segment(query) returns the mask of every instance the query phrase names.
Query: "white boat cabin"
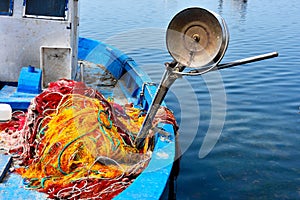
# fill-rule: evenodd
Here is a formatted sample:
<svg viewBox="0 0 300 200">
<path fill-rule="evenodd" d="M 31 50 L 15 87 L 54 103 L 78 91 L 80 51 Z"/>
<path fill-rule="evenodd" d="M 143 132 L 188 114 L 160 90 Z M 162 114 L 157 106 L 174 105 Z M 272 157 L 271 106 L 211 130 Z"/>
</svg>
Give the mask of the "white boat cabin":
<svg viewBox="0 0 300 200">
<path fill-rule="evenodd" d="M 0 0 L 0 7 L 0 82 L 17 82 L 22 67 L 31 66 L 42 69 L 42 73 L 43 85 L 45 86 L 51 81 L 55 81 L 60 78 L 73 78 L 77 67 L 78 39 L 78 25 L 79 21 L 78 14 L 78 0 Z"/>
</svg>

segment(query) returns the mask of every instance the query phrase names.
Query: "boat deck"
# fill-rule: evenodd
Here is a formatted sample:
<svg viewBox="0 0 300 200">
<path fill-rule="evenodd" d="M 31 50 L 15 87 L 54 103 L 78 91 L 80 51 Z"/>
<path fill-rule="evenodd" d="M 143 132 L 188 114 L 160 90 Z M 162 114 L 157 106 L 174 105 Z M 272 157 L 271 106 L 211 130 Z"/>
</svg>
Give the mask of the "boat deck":
<svg viewBox="0 0 300 200">
<path fill-rule="evenodd" d="M 122 87 L 123 83 L 122 79 L 118 80 L 102 65 L 86 61 L 80 61 L 79 63 L 80 69 L 77 76 L 75 80 L 84 82 L 88 86 L 99 91 L 101 93 L 107 98 L 113 98 L 115 102 L 123 105 L 124 104 L 128 103 L 128 97 L 124 93 L 124 87 Z M 28 107 L 30 101 L 38 94 L 24 93 L 19 93 L 17 87 L 17 83 L 4 83 L 0 82 L 0 102 L 5 103 L 10 102 L 14 102 L 15 104 L 12 104 L 12 108 L 16 104 L 16 105 L 20 104 L 21 106 L 15 106 L 17 110 L 22 109 L 22 110 Z"/>
<path fill-rule="evenodd" d="M 97 64 L 86 61 L 80 61 L 79 63 L 83 76 L 80 81 L 81 81 L 87 84 L 87 86 L 91 87 L 91 88 L 95 89 L 101 93 L 107 98 L 113 98 L 115 102 L 119 103 L 120 104 L 124 104 L 128 103 L 128 100 L 122 89 L 122 80 L 117 80 L 106 68 L 106 67 L 100 64 Z"/>
</svg>

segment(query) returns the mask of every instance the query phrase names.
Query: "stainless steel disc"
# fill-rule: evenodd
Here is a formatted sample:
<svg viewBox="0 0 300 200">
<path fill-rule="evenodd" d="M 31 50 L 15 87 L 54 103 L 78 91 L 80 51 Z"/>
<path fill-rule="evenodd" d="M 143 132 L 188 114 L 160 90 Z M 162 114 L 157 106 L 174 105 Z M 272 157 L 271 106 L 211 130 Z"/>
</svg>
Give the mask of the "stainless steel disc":
<svg viewBox="0 0 300 200">
<path fill-rule="evenodd" d="M 176 61 L 185 66 L 193 68 L 207 67 L 215 65 L 219 63 L 223 57 L 227 48 L 229 40 L 229 34 L 224 20 L 222 17 L 215 13 L 202 8 L 193 7 L 184 10 L 178 13 L 171 21 L 167 29 L 166 40 L 168 50 L 170 54 L 174 59 Z"/>
</svg>

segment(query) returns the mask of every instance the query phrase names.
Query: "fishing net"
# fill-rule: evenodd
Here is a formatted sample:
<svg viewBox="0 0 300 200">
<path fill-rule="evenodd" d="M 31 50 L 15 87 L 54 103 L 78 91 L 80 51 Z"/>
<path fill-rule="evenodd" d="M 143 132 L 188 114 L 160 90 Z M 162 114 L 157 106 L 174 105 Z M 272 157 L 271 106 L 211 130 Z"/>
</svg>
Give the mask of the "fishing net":
<svg viewBox="0 0 300 200">
<path fill-rule="evenodd" d="M 103 95 L 83 83 L 70 80 L 63 79 L 56 82 L 51 83 L 45 91 L 33 99 L 26 113 L 20 111 L 14 112 L 11 122 L 0 123 L 0 148 L 2 152 L 12 155 L 17 166 L 15 171 L 22 176 L 25 188 L 32 189 L 47 193 L 49 198 L 70 199 L 111 199 L 131 184 L 147 165 L 150 159 L 153 146 L 153 138 L 147 138 L 143 149 L 137 149 L 133 142 L 140 128 L 146 113 L 141 109 L 135 108 L 132 104 L 120 105 L 116 103 L 111 99 L 105 99 Z M 161 122 L 176 124 L 174 117 L 168 109 L 161 108 L 153 124 Z"/>
</svg>

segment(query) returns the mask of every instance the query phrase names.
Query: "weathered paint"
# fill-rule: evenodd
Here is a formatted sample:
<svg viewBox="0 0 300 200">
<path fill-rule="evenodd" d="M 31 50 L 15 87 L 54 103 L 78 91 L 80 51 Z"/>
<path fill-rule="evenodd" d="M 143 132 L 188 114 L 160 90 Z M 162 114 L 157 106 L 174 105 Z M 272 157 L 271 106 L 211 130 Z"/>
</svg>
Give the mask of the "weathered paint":
<svg viewBox="0 0 300 200">
<path fill-rule="evenodd" d="M 0 71 L 1 69 L 0 78 L 0 82 L 16 82 L 18 78 L 21 67 L 31 65 L 40 68 L 41 58 L 40 54 L 42 46 L 63 47 L 72 49 L 71 60 L 69 68 L 73 69 L 71 74 L 74 75 L 77 64 L 77 52 L 78 37 L 77 33 L 78 19 L 78 0 L 72 0 L 68 2 L 68 7 L 66 20 L 49 18 L 37 18 L 33 16 L 29 17 L 24 15 L 24 5 L 23 7 L 24 0 L 14 0 L 13 12 L 11 16 L 5 15 L 0 15 Z"/>
</svg>

